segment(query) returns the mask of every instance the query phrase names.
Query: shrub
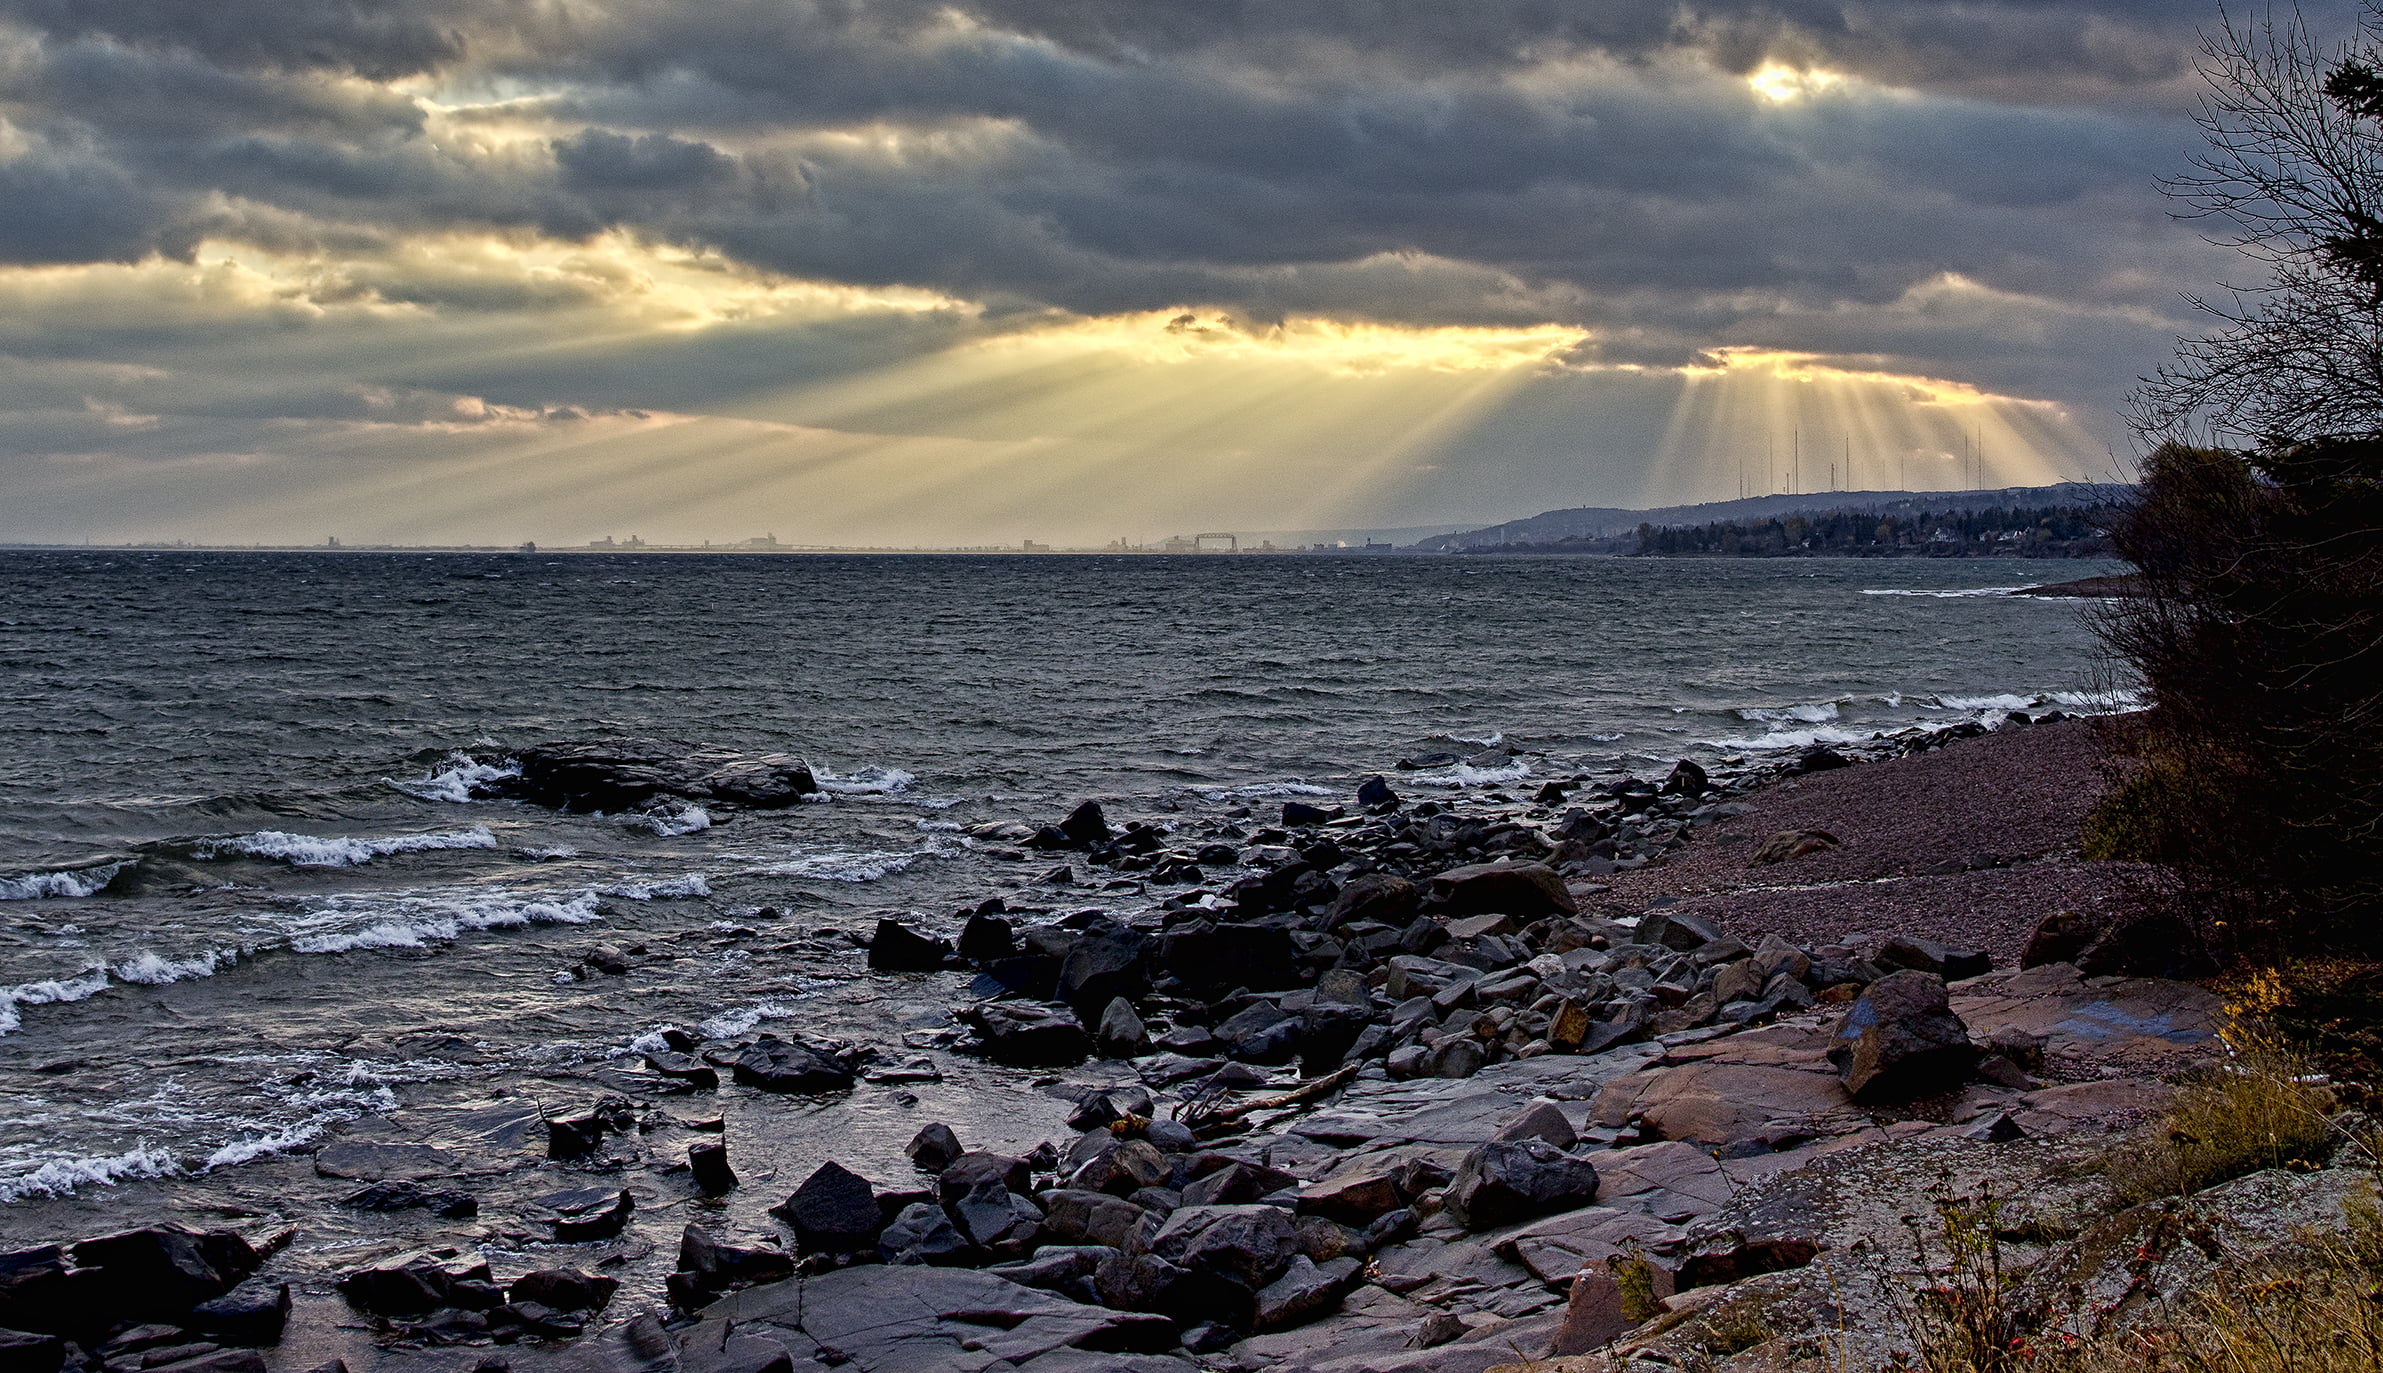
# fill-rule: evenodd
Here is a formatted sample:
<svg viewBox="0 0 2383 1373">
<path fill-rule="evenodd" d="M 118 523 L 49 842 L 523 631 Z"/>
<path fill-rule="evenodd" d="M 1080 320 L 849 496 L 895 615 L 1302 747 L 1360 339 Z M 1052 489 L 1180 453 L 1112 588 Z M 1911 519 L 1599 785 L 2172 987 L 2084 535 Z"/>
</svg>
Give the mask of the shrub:
<svg viewBox="0 0 2383 1373">
<path fill-rule="evenodd" d="M 2334 1102 L 2330 1090 L 2316 1081 L 2307 1061 L 2269 1034 L 2240 1022 L 2227 1034 L 2233 1056 L 2205 1076 L 2184 1087 L 2149 1139 L 2131 1139 L 2111 1151 L 2106 1164 L 2121 1205 L 2132 1205 L 2169 1195 L 2186 1195 L 2262 1169 L 2322 1163 L 2335 1146 L 2328 1116 Z"/>
</svg>

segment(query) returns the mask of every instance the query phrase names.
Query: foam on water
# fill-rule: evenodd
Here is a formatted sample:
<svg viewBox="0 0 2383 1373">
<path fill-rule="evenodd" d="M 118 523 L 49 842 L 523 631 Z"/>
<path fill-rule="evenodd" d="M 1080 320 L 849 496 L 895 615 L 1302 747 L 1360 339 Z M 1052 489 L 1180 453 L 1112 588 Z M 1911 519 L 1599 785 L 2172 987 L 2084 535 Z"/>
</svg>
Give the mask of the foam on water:
<svg viewBox="0 0 2383 1373">
<path fill-rule="evenodd" d="M 1811 724 L 1826 723 L 1840 718 L 1840 708 L 1837 702 L 1829 701 L 1778 707 L 1752 707 L 1740 708 L 1735 712 L 1739 718 L 1748 722 L 1767 723 L 1797 722 Z"/>
<path fill-rule="evenodd" d="M 214 976 L 221 967 L 236 963 L 239 956 L 237 950 L 212 950 L 191 957 L 176 959 L 145 951 L 118 963 L 110 970 L 117 981 L 130 984 L 154 986 Z"/>
<path fill-rule="evenodd" d="M 488 827 L 476 825 L 463 829 L 374 838 L 312 836 L 283 831 L 265 831 L 231 838 L 204 840 L 193 846 L 192 856 L 206 861 L 232 854 L 282 861 L 297 867 L 355 867 L 377 858 L 394 854 L 459 849 L 494 849 L 499 844 Z"/>
<path fill-rule="evenodd" d="M 658 898 L 677 898 L 707 896 L 712 893 L 708 880 L 703 874 L 697 873 L 674 878 L 649 881 L 632 881 L 596 889 L 597 894 L 612 896 L 638 901 L 645 901 Z"/>
<path fill-rule="evenodd" d="M 106 888 L 129 863 L 117 862 L 93 867 L 35 872 L 13 877 L 0 878 L 0 900 L 24 900 L 48 898 L 81 898 L 91 896 Z"/>
<path fill-rule="evenodd" d="M 445 767 L 422 778 L 403 780 L 383 778 L 386 784 L 400 791 L 424 800 L 458 804 L 470 803 L 478 799 L 473 793 L 496 781 L 521 775 L 519 765 L 511 760 L 493 764 L 479 762 L 468 755 L 458 752 L 449 755 Z"/>
<path fill-rule="evenodd" d="M 824 768 L 815 768 L 813 775 L 818 786 L 828 793 L 853 796 L 894 794 L 905 791 L 917 781 L 912 773 L 902 770 L 871 765 L 847 774 L 837 774 Z"/>
<path fill-rule="evenodd" d="M 1275 797 L 1332 796 L 1340 794 L 1336 788 L 1309 783 L 1302 780 L 1288 780 L 1233 786 L 1197 786 L 1189 790 L 1214 799 L 1258 799 Z"/>
<path fill-rule="evenodd" d="M 2042 583 L 2031 583 L 2019 586 L 1949 589 L 1864 589 L 1861 594 L 1875 596 L 1916 597 L 1938 599 L 1961 599 L 1987 597 L 2007 597 L 2019 592 L 2033 589 Z"/>
<path fill-rule="evenodd" d="M 337 954 L 376 948 L 420 948 L 453 941 L 467 931 L 514 929 L 547 924 L 587 924 L 601 919 L 591 892 L 569 899 L 507 896 L 472 892 L 439 894 L 334 896 L 322 898 L 304 915 L 288 924 L 288 948 L 300 954 Z"/>
<path fill-rule="evenodd" d="M 752 875 L 809 878 L 851 883 L 871 882 L 905 870 L 921 857 L 929 856 L 932 850 L 902 852 L 837 850 L 749 870 Z"/>
<path fill-rule="evenodd" d="M 1518 757 L 1503 765 L 1479 767 L 1463 762 L 1439 769 L 1420 771 L 1409 774 L 1405 780 L 1413 785 L 1457 788 L 1505 785 L 1531 776 L 1532 767 L 1525 759 Z"/>
<path fill-rule="evenodd" d="M 64 1003 L 83 1000 L 105 989 L 110 984 L 106 968 L 94 968 L 79 976 L 66 979 L 47 979 L 0 988 L 0 1035 L 21 1028 L 20 1006 Z"/>
<path fill-rule="evenodd" d="M 35 1196 L 58 1197 L 68 1195 L 83 1186 L 112 1184 L 125 1179 L 178 1176 L 185 1171 L 171 1152 L 142 1143 L 130 1150 L 115 1155 L 91 1157 L 53 1156 L 28 1170 L 0 1177 L 0 1204 L 13 1203 Z"/>
<path fill-rule="evenodd" d="M 627 813 L 619 817 L 623 824 L 648 830 L 659 837 L 679 837 L 709 829 L 713 823 L 710 815 L 700 806 L 684 800 L 674 800 L 648 809 Z"/>
</svg>

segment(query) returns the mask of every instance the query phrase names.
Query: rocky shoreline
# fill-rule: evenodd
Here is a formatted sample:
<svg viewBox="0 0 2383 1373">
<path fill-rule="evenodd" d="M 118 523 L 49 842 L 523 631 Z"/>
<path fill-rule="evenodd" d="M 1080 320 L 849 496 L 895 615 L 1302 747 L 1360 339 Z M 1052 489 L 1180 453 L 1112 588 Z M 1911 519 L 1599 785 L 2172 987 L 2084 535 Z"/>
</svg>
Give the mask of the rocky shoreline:
<svg viewBox="0 0 2383 1373">
<path fill-rule="evenodd" d="M 2091 722 L 2014 720 L 1999 730 L 1912 731 L 1727 772 L 1682 763 L 1661 777 L 1548 781 L 1531 796 L 1409 803 L 1386 774 L 1351 799 L 1170 828 L 1164 815 L 1115 824 L 1092 803 L 1051 825 L 979 825 L 970 840 L 1021 871 L 1006 892 L 948 920 L 887 911 L 863 939 L 873 977 L 974 976 L 950 1028 L 892 1046 L 669 1028 L 591 1099 L 486 1121 L 528 1202 L 466 1243 L 386 1243 L 311 1277 L 275 1268 L 289 1235 L 167 1225 L 0 1255 L 2 1369 L 174 1370 L 366 1369 L 1003 1370 L 1302 1370 L 1469 1373 L 1521 1359 L 1578 1357 L 1637 1330 L 1651 1359 L 1712 1362 L 1705 1332 L 1751 1292 L 1774 1308 L 1775 1340 L 1810 1340 L 1854 1290 L 1891 1307 L 1894 1277 L 1840 1273 L 1926 1175 L 2019 1189 L 2050 1217 L 2079 1158 L 2158 1113 L 2177 1073 L 2216 1052 L 2224 1008 L 2194 985 L 2135 975 L 2162 945 L 2123 920 L 2112 875 L 2066 851 L 2093 788 Z M 937 1051 L 1039 1070 L 1034 1089 L 1066 1103 L 1069 1130 L 1032 1149 L 996 1151 L 929 1123 L 900 1158 L 850 1156 L 819 1166 L 772 1207 L 769 1233 L 733 1230 L 704 1209 L 749 1187 L 739 1163 L 768 1142 L 739 1137 L 706 1101 L 745 1092 L 813 1098 L 938 1076 Z M 480 1206 L 454 1155 L 430 1143 L 352 1137 L 313 1152 L 315 1175 L 352 1182 L 346 1207 L 466 1223 Z M 798 800 L 807 777 L 790 762 L 696 757 L 573 746 L 557 805 L 624 781 L 645 805 L 731 780 L 767 805 Z M 1119 882 L 1172 892 L 1141 915 L 1062 905 L 1069 892 Z M 1965 887 L 1984 894 L 1929 926 L 1900 915 Z M 623 1282 L 660 1246 L 676 1247 L 664 1282 Z M 1894 1338 L 1881 1328 L 1853 1365 L 1881 1366 Z"/>
</svg>

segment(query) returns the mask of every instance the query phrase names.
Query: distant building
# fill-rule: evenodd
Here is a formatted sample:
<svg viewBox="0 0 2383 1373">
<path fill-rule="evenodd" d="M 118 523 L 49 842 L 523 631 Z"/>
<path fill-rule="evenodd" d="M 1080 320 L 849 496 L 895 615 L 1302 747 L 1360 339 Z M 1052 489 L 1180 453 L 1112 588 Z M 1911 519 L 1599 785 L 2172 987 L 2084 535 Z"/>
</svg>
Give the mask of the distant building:
<svg viewBox="0 0 2383 1373">
<path fill-rule="evenodd" d="M 1198 552 L 1198 545 L 1196 540 L 1182 536 L 1171 536 L 1160 545 L 1162 552 L 1170 554 L 1186 554 Z"/>
<path fill-rule="evenodd" d="M 773 533 L 744 540 L 741 546 L 756 549 L 777 549 L 780 545 Z"/>
<path fill-rule="evenodd" d="M 326 543 L 326 547 L 331 548 L 337 548 L 341 546 L 339 541 L 335 535 L 327 538 Z"/>
<path fill-rule="evenodd" d="M 1026 553 L 1048 553 L 1053 551 L 1053 547 L 1046 544 L 1040 544 L 1030 539 L 1022 541 L 1022 551 Z"/>
</svg>

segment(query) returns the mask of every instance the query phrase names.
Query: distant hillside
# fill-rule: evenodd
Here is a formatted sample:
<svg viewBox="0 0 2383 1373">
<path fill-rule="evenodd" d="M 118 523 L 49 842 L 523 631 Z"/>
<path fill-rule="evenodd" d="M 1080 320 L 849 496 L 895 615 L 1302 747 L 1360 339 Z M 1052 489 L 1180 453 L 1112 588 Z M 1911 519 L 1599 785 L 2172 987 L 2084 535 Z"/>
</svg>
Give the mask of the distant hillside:
<svg viewBox="0 0 2383 1373">
<path fill-rule="evenodd" d="M 2112 484 L 2062 483 L 2048 486 L 1972 491 L 1930 491 L 1836 492 L 1770 496 L 1643 510 L 1590 507 L 1550 511 L 1499 525 L 1424 538 L 1410 546 L 1420 551 L 1449 551 L 1615 538 L 1634 534 L 1642 523 L 1663 527 L 1847 513 L 1916 517 L 1924 513 L 1942 515 L 2016 507 L 2068 507 L 2102 505 L 2123 497 L 2130 487 Z"/>
</svg>

